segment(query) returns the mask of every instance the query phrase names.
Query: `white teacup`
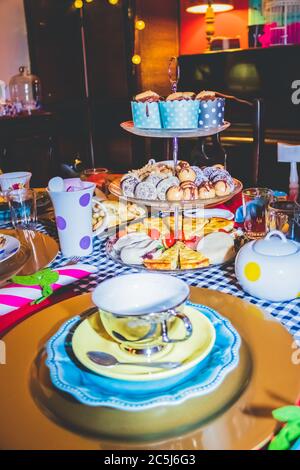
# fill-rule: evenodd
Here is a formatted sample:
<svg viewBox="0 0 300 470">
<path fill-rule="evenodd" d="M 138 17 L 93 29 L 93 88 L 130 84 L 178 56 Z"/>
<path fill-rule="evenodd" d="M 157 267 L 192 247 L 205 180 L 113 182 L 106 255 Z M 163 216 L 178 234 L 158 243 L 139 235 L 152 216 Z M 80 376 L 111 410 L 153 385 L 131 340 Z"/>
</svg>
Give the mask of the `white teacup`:
<svg viewBox="0 0 300 470">
<path fill-rule="evenodd" d="M 8 192 L 8 191 L 22 189 L 28 189 L 32 173 L 28 172 L 13 172 L 9 173 L 4 173 L 0 175 L 0 184 L 1 190 L 4 194 Z"/>
<path fill-rule="evenodd" d="M 109 335 L 115 340 L 121 344 L 122 348 L 134 353 L 140 353 L 149 355 L 162 349 L 165 344 L 183 342 L 192 335 L 192 325 L 187 316 L 180 312 L 183 305 L 189 296 L 189 286 L 179 279 L 169 275 L 149 273 L 143 273 L 119 276 L 103 282 L 95 290 L 92 297 L 95 304 L 99 309 L 102 322 Z M 186 333 L 184 337 L 179 339 L 172 339 L 169 335 L 169 330 L 176 319 L 180 319 L 184 322 Z"/>
</svg>

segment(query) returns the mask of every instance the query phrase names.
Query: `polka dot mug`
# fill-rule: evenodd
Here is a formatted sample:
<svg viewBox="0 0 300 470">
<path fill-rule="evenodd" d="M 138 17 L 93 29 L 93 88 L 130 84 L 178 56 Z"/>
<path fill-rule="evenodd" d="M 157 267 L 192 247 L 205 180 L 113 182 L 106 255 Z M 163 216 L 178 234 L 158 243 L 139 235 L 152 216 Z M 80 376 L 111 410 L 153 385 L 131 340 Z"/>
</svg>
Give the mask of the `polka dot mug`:
<svg viewBox="0 0 300 470">
<path fill-rule="evenodd" d="M 106 228 L 107 214 L 106 208 L 102 205 L 105 216 L 103 223 L 98 229 L 93 232 L 92 225 L 92 200 L 96 184 L 88 182 L 80 182 L 80 187 L 76 187 L 77 179 L 73 179 L 75 189 L 70 191 L 68 190 L 55 192 L 47 190 L 53 204 L 60 245 L 63 256 L 68 257 L 76 256 L 81 257 L 89 256 L 93 250 L 93 237 L 97 236 L 103 232 Z M 72 180 L 68 180 L 68 184 L 72 182 Z"/>
</svg>

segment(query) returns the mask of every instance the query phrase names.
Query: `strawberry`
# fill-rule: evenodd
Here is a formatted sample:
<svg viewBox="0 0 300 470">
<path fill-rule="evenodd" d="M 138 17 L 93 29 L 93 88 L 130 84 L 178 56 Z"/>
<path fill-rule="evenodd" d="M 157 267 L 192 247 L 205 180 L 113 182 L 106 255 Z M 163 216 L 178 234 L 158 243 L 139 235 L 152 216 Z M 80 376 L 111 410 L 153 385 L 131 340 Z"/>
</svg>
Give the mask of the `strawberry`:
<svg viewBox="0 0 300 470">
<path fill-rule="evenodd" d="M 170 248 L 175 245 L 176 241 L 174 235 L 170 234 L 169 236 L 165 237 L 163 241 L 163 246 L 164 244 L 165 248 Z"/>
<path fill-rule="evenodd" d="M 184 242 L 187 247 L 192 249 L 194 250 L 196 249 L 198 244 L 201 239 L 200 237 L 196 236 L 194 236 L 194 237 L 188 240 L 185 240 Z"/>
<path fill-rule="evenodd" d="M 159 240 L 160 238 L 160 234 L 159 230 L 155 229 L 154 230 L 153 228 L 148 230 L 148 235 L 154 240 Z"/>
</svg>

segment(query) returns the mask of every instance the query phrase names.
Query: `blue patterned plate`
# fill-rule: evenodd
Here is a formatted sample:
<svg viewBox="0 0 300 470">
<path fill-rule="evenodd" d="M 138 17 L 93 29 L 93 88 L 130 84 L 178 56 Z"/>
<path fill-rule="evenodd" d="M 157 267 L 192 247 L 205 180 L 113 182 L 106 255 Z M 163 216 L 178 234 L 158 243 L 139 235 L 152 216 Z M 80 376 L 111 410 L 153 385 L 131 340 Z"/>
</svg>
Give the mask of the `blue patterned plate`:
<svg viewBox="0 0 300 470">
<path fill-rule="evenodd" d="M 171 378 L 150 382 L 135 382 L 123 381 L 100 376 L 84 370 L 73 362 L 66 351 L 66 341 L 69 334 L 76 324 L 82 320 L 80 316 L 75 317 L 65 323 L 49 341 L 47 345 L 47 353 L 48 357 L 46 363 L 49 368 L 51 380 L 55 387 L 70 394 L 83 404 L 90 406 L 105 406 L 127 411 L 140 411 L 158 406 L 175 405 L 182 403 L 190 398 L 207 394 L 218 388 L 227 375 L 238 365 L 241 340 L 238 334 L 229 321 L 222 317 L 216 312 L 208 307 L 187 302 L 187 305 L 196 309 L 209 318 L 216 330 L 216 341 L 212 351 L 205 361 L 191 369 Z"/>
</svg>

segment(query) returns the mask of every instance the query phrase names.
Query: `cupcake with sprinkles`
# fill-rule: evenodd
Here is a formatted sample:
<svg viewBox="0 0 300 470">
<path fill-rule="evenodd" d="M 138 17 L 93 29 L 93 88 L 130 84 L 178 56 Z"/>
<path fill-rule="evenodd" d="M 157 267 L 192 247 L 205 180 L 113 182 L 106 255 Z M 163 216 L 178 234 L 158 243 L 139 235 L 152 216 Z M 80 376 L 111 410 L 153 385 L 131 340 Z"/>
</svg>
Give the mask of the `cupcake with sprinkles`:
<svg viewBox="0 0 300 470">
<path fill-rule="evenodd" d="M 165 101 L 160 101 L 159 105 L 161 114 L 163 128 L 168 129 L 180 130 L 181 129 L 194 129 L 198 128 L 199 100 L 194 99 L 196 98 L 195 93 L 189 92 L 176 92 L 168 96 Z"/>
<path fill-rule="evenodd" d="M 196 100 L 199 101 L 199 128 L 205 129 L 214 128 L 223 126 L 225 122 L 224 118 L 225 108 L 225 98 L 218 96 L 218 93 L 210 91 L 202 91 L 196 96 Z"/>
<path fill-rule="evenodd" d="M 158 94 L 150 90 L 137 95 L 136 95 L 131 104 L 134 126 L 138 128 L 149 129 L 161 129 L 162 127 L 159 105 L 161 98 Z"/>
</svg>

